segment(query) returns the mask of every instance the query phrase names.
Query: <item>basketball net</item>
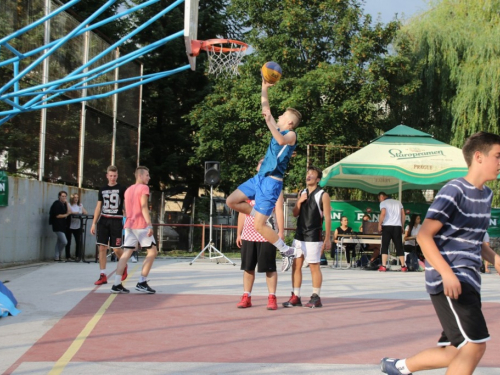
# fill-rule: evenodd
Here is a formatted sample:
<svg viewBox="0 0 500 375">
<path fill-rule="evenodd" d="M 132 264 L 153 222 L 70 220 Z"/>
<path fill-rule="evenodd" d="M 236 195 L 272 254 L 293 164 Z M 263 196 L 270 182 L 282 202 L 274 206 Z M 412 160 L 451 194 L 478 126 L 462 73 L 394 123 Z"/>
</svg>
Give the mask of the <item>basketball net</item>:
<svg viewBox="0 0 500 375">
<path fill-rule="evenodd" d="M 247 44 L 236 40 L 224 39 L 211 39 L 206 41 L 202 41 L 200 44 L 199 49 L 203 50 L 207 53 L 209 65 L 208 68 L 208 73 L 216 76 L 217 77 L 221 76 L 226 77 L 235 76 L 239 75 L 239 66 L 248 47 Z"/>
</svg>

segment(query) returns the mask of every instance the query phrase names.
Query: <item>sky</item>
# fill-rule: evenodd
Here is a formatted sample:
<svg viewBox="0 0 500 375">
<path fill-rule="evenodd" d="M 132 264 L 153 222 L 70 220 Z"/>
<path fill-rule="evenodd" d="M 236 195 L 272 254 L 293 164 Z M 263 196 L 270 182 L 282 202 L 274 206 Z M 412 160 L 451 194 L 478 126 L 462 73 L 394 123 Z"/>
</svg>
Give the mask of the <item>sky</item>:
<svg viewBox="0 0 500 375">
<path fill-rule="evenodd" d="M 380 12 L 381 22 L 386 23 L 392 21 L 394 18 L 395 13 L 398 13 L 398 19 L 402 18 L 406 19 L 410 18 L 414 15 L 424 12 L 428 7 L 427 3 L 423 0 L 365 0 L 365 13 L 371 14 L 375 21 L 378 17 Z"/>
</svg>

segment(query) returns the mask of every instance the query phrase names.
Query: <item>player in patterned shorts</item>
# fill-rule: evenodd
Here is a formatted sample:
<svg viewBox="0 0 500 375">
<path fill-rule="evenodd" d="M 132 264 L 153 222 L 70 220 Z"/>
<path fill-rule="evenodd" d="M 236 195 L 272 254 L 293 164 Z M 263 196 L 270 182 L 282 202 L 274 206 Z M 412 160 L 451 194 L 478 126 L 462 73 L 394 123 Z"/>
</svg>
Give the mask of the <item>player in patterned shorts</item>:
<svg viewBox="0 0 500 375">
<path fill-rule="evenodd" d="M 254 220 L 253 216 L 239 213 L 238 220 L 237 238 L 236 240 L 237 246 L 241 248 L 241 268 L 244 272 L 243 277 L 243 281 L 244 293 L 240 301 L 237 305 L 238 308 L 247 308 L 252 306 L 251 299 L 251 294 L 255 279 L 255 269 L 258 264 L 258 273 L 266 273 L 266 281 L 268 289 L 268 310 L 277 310 L 276 292 L 277 284 L 276 259 L 276 247 L 268 242 L 254 229 Z M 269 221 L 282 240 L 284 237 L 284 211 L 283 207 L 284 203 L 283 194 L 280 194 L 274 211 L 271 215 Z M 257 170 L 258 172 L 263 159 L 258 162 Z M 253 207 L 256 201 L 247 202 Z"/>
<path fill-rule="evenodd" d="M 93 222 L 91 228 L 91 235 L 97 235 L 97 244 L 99 248 L 99 254 L 100 276 L 95 285 L 107 284 L 106 264 L 107 262 L 107 249 L 109 245 L 119 259 L 122 254 L 122 236 L 124 211 L 123 207 L 124 203 L 124 195 L 126 187 L 117 183 L 118 173 L 118 168 L 112 165 L 107 168 L 107 174 L 108 184 L 99 189 L 98 200 L 94 213 Z M 123 275 L 125 280 L 127 276 L 126 269 Z"/>
</svg>

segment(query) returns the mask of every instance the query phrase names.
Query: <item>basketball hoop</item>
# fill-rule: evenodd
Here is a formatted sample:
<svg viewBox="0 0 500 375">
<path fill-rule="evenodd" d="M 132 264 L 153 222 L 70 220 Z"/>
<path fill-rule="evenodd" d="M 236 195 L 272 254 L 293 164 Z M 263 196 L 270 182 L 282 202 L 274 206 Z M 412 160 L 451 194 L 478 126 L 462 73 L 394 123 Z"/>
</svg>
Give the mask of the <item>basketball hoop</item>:
<svg viewBox="0 0 500 375">
<path fill-rule="evenodd" d="M 205 41 L 193 40 L 191 42 L 191 56 L 198 56 L 201 50 L 205 50 L 208 56 L 209 66 L 208 73 L 217 76 L 232 76 L 239 75 L 238 67 L 248 47 L 246 43 L 240 41 L 228 39 L 210 39 Z"/>
</svg>

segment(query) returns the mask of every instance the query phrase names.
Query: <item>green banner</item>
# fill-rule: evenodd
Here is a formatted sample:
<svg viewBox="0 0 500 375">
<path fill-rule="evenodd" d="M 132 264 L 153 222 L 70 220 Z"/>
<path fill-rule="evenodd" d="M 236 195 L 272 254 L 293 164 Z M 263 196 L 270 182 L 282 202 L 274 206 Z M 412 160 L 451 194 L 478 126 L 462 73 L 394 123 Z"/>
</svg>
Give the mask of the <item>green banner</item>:
<svg viewBox="0 0 500 375">
<path fill-rule="evenodd" d="M 4 171 L 0 171 L 0 206 L 8 206 L 8 176 L 6 172 Z"/>
<path fill-rule="evenodd" d="M 379 202 L 361 201 L 331 201 L 332 232 L 340 226 L 340 218 L 345 215 L 350 223 L 347 225 L 355 231 L 359 231 L 362 223 L 362 218 L 365 213 L 369 214 L 372 221 L 378 221 L 380 213 Z M 421 214 L 422 220 L 424 219 L 430 204 L 422 203 L 402 203 L 406 213 L 406 224 L 408 224 L 412 214 Z M 492 208 L 490 222 L 490 226 L 488 230 L 490 237 L 500 237 L 500 208 Z"/>
</svg>

